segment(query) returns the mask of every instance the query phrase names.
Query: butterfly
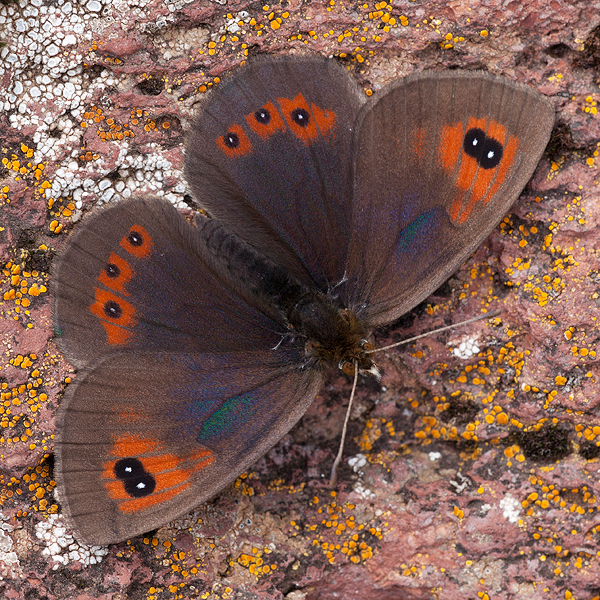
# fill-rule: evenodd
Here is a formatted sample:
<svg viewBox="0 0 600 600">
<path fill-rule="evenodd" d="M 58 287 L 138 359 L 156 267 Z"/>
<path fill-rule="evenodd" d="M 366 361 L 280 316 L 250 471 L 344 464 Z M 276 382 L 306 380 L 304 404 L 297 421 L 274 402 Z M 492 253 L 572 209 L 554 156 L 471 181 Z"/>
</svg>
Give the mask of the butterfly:
<svg viewBox="0 0 600 600">
<path fill-rule="evenodd" d="M 531 176 L 549 140 L 554 120 L 553 103 L 531 88 L 482 72 L 423 72 L 395 81 L 368 100 L 344 67 L 323 57 L 260 57 L 237 69 L 205 98 L 186 136 L 184 173 L 195 199 L 202 208 L 191 225 L 170 203 L 157 197 L 128 199 L 92 212 L 69 236 L 54 272 L 55 324 L 59 347 L 80 372 L 63 399 L 57 416 L 56 479 L 63 512 L 79 540 L 97 545 L 118 542 L 161 526 L 214 496 L 270 449 L 300 419 L 314 399 L 329 369 L 377 374 L 369 340 L 374 329 L 393 322 L 428 296 L 464 262 L 504 216 Z"/>
</svg>

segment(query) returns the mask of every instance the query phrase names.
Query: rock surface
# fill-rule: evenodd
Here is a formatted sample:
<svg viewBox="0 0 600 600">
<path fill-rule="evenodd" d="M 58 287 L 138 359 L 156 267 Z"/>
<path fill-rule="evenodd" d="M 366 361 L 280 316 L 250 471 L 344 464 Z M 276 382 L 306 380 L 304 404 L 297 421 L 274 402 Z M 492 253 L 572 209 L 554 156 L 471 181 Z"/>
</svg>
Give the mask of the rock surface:
<svg viewBox="0 0 600 600">
<path fill-rule="evenodd" d="M 165 598 L 314 599 L 589 599 L 600 597 L 600 395 L 598 391 L 600 200 L 600 3 L 593 0 L 534 0 L 529 2 L 427 1 L 380 3 L 292 1 L 269 5 L 233 0 L 92 0 L 86 1 L 0 0 L 0 18 L 0 256 L 3 268 L 0 295 L 0 596 L 7 599 L 161 599 Z M 381 383 L 360 382 L 337 492 L 326 485 L 350 392 L 349 379 L 333 375 L 301 422 L 236 484 L 190 515 L 145 537 L 102 548 L 79 545 L 66 528 L 53 494 L 52 456 L 56 409 L 74 372 L 54 345 L 48 278 L 55 252 L 83 214 L 97 204 L 138 193 L 159 192 L 184 209 L 186 186 L 181 176 L 183 132 L 202 94 L 250 54 L 308 51 L 336 57 L 373 94 L 390 80 L 426 68 L 481 68 L 536 87 L 556 103 L 557 122 L 550 145 L 533 178 L 504 222 L 444 286 L 399 322 L 376 336 L 380 345 L 499 308 L 501 316 L 413 342 L 379 360 L 386 373 Z"/>
</svg>

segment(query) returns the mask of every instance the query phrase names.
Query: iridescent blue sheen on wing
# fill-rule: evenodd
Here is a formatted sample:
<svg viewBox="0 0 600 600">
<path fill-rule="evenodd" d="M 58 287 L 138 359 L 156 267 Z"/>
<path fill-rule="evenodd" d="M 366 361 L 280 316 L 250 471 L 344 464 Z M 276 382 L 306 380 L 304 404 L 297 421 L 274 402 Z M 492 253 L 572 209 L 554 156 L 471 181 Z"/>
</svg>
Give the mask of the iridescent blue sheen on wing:
<svg viewBox="0 0 600 600">
<path fill-rule="evenodd" d="M 441 220 L 444 216 L 444 212 L 440 207 L 436 207 L 419 215 L 407 226 L 401 230 L 395 248 L 395 253 L 399 261 L 409 261 L 419 256 L 433 246 L 431 241 L 436 239 L 442 232 L 442 224 Z"/>
</svg>

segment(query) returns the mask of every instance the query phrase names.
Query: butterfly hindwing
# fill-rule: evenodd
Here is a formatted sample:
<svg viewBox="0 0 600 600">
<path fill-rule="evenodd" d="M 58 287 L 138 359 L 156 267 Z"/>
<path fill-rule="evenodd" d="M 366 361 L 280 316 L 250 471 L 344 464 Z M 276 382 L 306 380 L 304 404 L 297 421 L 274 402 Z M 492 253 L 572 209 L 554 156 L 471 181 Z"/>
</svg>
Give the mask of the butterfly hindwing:
<svg viewBox="0 0 600 600">
<path fill-rule="evenodd" d="M 149 531 L 189 511 L 201 502 L 211 498 L 260 457 L 293 426 L 309 406 L 322 382 L 321 375 L 312 371 L 300 372 L 284 350 L 264 351 L 192 354 L 129 352 L 107 357 L 76 382 L 63 402 L 58 419 L 56 476 L 63 510 L 81 540 L 96 544 L 111 543 Z"/>
<path fill-rule="evenodd" d="M 342 279 L 346 251 L 349 241 L 352 192 L 350 151 L 354 123 L 365 98 L 344 68 L 321 57 L 271 57 L 252 61 L 215 89 L 203 104 L 187 138 L 185 172 L 197 201 L 254 247 L 306 283 L 323 288 Z"/>
<path fill-rule="evenodd" d="M 73 233 L 60 257 L 54 279 L 55 319 L 60 347 L 77 366 L 86 366 L 111 353 L 134 350 L 153 350 L 182 352 L 225 351 L 275 347 L 285 326 L 272 319 L 268 309 L 256 298 L 243 298 L 227 285 L 207 256 L 206 245 L 197 232 L 168 202 L 151 198 L 127 200 L 95 212 Z M 250 300 L 265 310 L 260 310 L 245 300 Z M 227 269 L 221 265 L 221 271 L 226 274 Z"/>
<path fill-rule="evenodd" d="M 365 106 L 358 121 L 354 157 L 354 196 L 352 234 L 347 270 L 349 302 L 355 306 L 367 305 L 365 316 L 375 325 L 393 321 L 426 297 L 454 272 L 502 219 L 531 176 L 549 139 L 554 117 L 553 105 L 539 93 L 527 87 L 488 74 L 450 71 L 418 74 L 391 85 Z"/>
</svg>

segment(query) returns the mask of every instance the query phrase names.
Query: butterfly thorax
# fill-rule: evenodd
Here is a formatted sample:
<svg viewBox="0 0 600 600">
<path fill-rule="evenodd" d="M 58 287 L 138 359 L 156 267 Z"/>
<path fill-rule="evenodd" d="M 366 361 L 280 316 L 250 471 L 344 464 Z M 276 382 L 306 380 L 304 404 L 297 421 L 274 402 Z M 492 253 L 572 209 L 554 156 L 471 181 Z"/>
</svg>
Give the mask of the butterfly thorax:
<svg viewBox="0 0 600 600">
<path fill-rule="evenodd" d="M 286 314 L 289 325 L 304 338 L 306 355 L 320 368 L 338 367 L 348 374 L 354 374 L 354 364 L 357 363 L 360 371 L 373 372 L 373 363 L 368 353 L 373 348 L 366 339 L 368 332 L 363 321 L 351 309 L 339 308 L 337 298 L 312 290 L 301 290 L 294 305 L 287 308 Z"/>
<path fill-rule="evenodd" d="M 268 260 L 258 286 L 258 291 L 268 296 L 273 305 L 277 307 L 288 329 L 287 333 L 289 337 L 304 344 L 304 350 L 311 366 L 324 370 L 331 368 L 341 368 L 346 374 L 353 375 L 357 363 L 360 372 L 368 372 L 377 376 L 378 372 L 371 359 L 369 352 L 374 347 L 365 339 L 369 333 L 365 324 L 353 311 L 340 305 L 339 298 L 304 285 L 275 265 L 269 268 Z"/>
</svg>

